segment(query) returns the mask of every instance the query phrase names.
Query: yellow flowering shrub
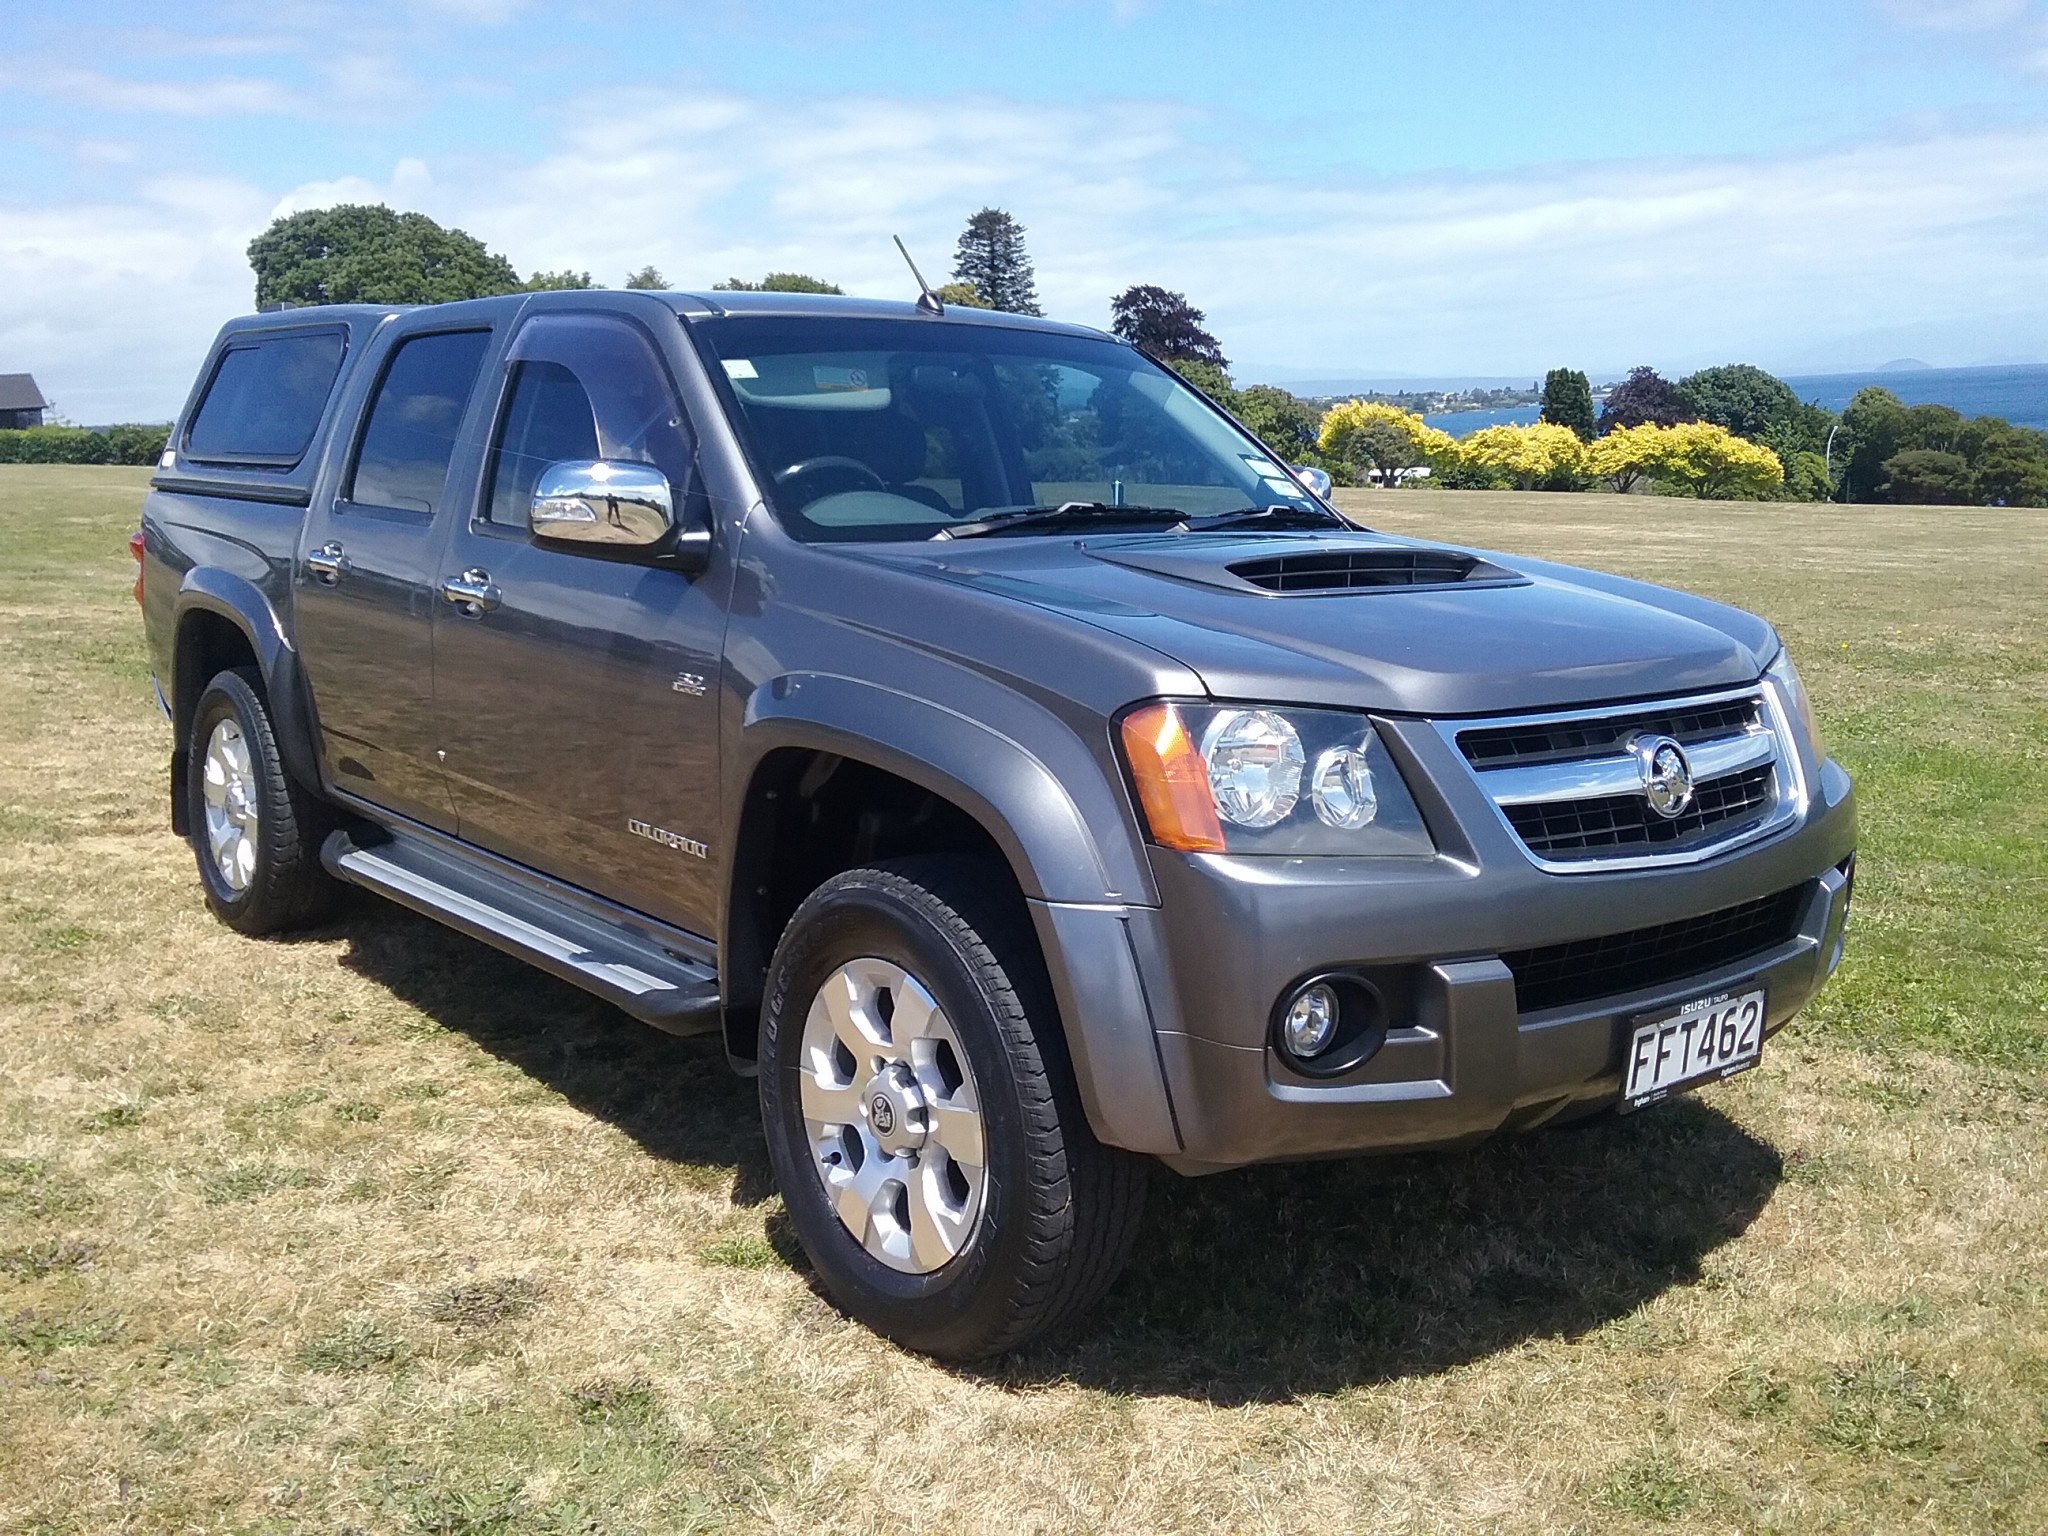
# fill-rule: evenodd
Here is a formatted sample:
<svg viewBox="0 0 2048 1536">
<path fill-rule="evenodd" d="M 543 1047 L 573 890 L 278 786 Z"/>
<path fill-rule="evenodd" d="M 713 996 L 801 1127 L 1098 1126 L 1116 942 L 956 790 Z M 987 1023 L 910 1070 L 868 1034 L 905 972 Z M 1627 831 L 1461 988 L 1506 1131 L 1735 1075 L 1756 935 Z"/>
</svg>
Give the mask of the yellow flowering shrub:
<svg viewBox="0 0 2048 1536">
<path fill-rule="evenodd" d="M 1321 454 L 1381 476 L 1385 483 L 1393 484 L 1396 470 L 1443 464 L 1455 460 L 1457 444 L 1449 434 L 1428 425 L 1420 416 L 1390 404 L 1355 400 L 1338 403 L 1323 414 L 1317 444 Z"/>
<path fill-rule="evenodd" d="M 1587 447 L 1586 472 L 1609 482 L 1616 490 L 1627 491 L 1642 479 L 1655 480 L 1683 493 L 1710 499 L 1763 499 L 1783 492 L 1784 468 L 1774 452 L 1711 423 L 1693 422 L 1666 427 L 1652 424 L 1614 430 Z"/>
<path fill-rule="evenodd" d="M 1581 473 L 1586 448 L 1570 428 L 1559 424 L 1540 421 L 1525 425 L 1499 425 L 1481 429 L 1456 443 L 1459 458 L 1465 466 L 1499 475 L 1518 488 L 1529 489 L 1571 481 Z"/>
<path fill-rule="evenodd" d="M 1666 458 L 1665 428 L 1652 423 L 1631 427 L 1617 427 L 1587 445 L 1584 461 L 1585 472 L 1592 477 L 1605 481 L 1617 492 L 1628 493 L 1640 480 L 1660 478 Z"/>
<path fill-rule="evenodd" d="M 1700 497 L 1715 499 L 1766 499 L 1781 492 L 1784 481 L 1783 466 L 1774 451 L 1738 436 L 1723 427 L 1707 422 L 1684 423 L 1665 429 L 1668 439 L 1666 463 L 1658 478 Z"/>
</svg>

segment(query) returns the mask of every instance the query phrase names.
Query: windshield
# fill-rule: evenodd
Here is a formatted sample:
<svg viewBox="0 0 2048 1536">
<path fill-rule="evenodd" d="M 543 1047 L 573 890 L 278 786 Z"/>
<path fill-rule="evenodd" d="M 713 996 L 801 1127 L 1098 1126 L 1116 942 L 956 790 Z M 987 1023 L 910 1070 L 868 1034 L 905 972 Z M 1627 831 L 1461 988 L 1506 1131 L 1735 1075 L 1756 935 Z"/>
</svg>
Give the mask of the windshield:
<svg viewBox="0 0 2048 1536">
<path fill-rule="evenodd" d="M 738 316 L 692 322 L 729 384 L 748 445 L 787 528 L 811 541 L 922 539 L 1002 514 L 1075 503 L 1174 511 L 1197 517 L 1279 505 L 1313 511 L 1317 504 L 1274 459 L 1174 375 L 1129 348 L 1104 340 L 933 320 Z"/>
</svg>

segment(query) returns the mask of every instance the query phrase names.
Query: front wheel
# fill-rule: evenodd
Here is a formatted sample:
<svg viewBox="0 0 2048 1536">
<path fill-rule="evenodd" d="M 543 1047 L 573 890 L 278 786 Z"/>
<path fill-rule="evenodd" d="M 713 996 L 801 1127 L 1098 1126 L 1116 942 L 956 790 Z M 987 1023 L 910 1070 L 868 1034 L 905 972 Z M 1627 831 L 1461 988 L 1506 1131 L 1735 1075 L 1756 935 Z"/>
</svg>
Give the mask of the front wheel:
<svg viewBox="0 0 2048 1536">
<path fill-rule="evenodd" d="M 1011 1349 L 1093 1304 L 1125 1265 L 1142 1213 L 1145 1161 L 1094 1140 L 1078 1103 L 1034 938 L 1021 911 L 989 894 L 1001 884 L 969 861 L 921 857 L 839 874 L 811 895 L 792 918 L 771 965 L 762 1023 L 760 1099 L 771 1160 L 795 1231 L 829 1291 L 852 1316 L 909 1347 L 940 1357 L 969 1359 Z"/>
</svg>

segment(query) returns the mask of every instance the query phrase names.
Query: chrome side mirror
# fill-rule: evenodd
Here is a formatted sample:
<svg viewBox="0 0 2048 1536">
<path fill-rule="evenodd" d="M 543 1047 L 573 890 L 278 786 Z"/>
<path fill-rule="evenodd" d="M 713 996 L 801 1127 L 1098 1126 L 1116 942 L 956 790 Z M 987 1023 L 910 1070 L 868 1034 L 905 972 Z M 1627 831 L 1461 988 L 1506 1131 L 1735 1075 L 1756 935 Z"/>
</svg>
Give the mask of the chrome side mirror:
<svg viewBox="0 0 2048 1536">
<path fill-rule="evenodd" d="M 1327 499 L 1331 493 L 1333 485 L 1330 475 L 1322 469 L 1311 466 L 1290 466 L 1290 472 L 1303 486 L 1321 498 Z"/>
<path fill-rule="evenodd" d="M 676 526 L 674 495 L 668 479 L 657 468 L 641 463 L 597 460 L 559 462 L 548 466 L 537 478 L 528 522 L 535 537 L 560 542 L 602 546 L 616 553 L 660 545 Z"/>
</svg>

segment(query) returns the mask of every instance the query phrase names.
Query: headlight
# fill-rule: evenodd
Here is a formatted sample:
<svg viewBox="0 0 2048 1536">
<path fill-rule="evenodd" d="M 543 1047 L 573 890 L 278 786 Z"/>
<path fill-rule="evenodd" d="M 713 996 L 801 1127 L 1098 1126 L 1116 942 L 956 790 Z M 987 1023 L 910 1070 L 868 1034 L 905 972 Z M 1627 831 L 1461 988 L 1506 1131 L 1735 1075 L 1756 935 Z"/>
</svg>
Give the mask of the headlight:
<svg viewBox="0 0 2048 1536">
<path fill-rule="evenodd" d="M 1777 657 L 1766 671 L 1766 676 L 1772 683 L 1786 712 L 1803 735 L 1816 765 L 1824 761 L 1826 756 L 1807 693 L 1787 650 L 1781 648 Z"/>
<path fill-rule="evenodd" d="M 1227 822 L 1250 829 L 1265 829 L 1283 821 L 1297 806 L 1304 764 L 1303 748 L 1298 732 L 1282 715 L 1270 710 L 1225 710 L 1217 713 L 1202 735 L 1200 754 L 1205 762 L 1217 813 Z"/>
<path fill-rule="evenodd" d="M 1435 851 L 1419 812 L 1369 719 L 1340 711 L 1219 706 L 1162 701 L 1139 706 L 1124 717 L 1118 734 L 1151 835 L 1162 846 L 1187 851 L 1304 855 L 1428 855 Z"/>
</svg>

